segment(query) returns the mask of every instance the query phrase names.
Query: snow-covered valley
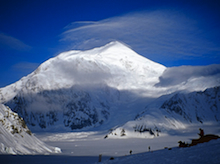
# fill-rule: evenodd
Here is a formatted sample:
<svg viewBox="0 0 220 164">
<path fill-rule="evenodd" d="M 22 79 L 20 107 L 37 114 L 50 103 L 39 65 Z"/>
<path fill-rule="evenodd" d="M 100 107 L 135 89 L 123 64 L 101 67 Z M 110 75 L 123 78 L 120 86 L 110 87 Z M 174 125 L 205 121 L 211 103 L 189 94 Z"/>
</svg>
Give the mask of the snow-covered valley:
<svg viewBox="0 0 220 164">
<path fill-rule="evenodd" d="M 203 128 L 206 134 L 216 134 L 220 135 L 219 125 L 204 125 L 203 126 L 195 125 L 178 131 L 174 131 L 156 138 L 136 138 L 104 139 L 106 131 L 71 132 L 63 133 L 40 133 L 36 134 L 37 137 L 46 143 L 53 146 L 62 148 L 62 154 L 57 154 L 55 157 L 53 154 L 44 156 L 40 155 L 30 156 L 19 156 L 1 155 L 0 159 L 4 161 L 8 164 L 11 163 L 21 164 L 31 162 L 44 164 L 50 163 L 59 164 L 64 162 L 68 164 L 72 163 L 91 164 L 99 163 L 99 155 L 102 154 L 102 163 L 150 163 L 154 164 L 159 163 L 180 163 L 182 164 L 186 162 L 191 163 L 206 163 L 215 164 L 219 163 L 220 157 L 219 158 L 220 146 L 220 140 L 213 140 L 207 143 L 200 144 L 193 147 L 185 148 L 178 148 L 178 141 L 181 140 L 190 143 L 191 139 L 198 138 L 199 126 Z M 130 150 L 132 150 L 132 155 L 130 154 Z M 113 157 L 113 161 L 109 159 Z M 171 151 L 167 149 L 172 148 Z M 149 145 L 150 147 L 150 153 L 149 150 Z"/>
<path fill-rule="evenodd" d="M 202 125 L 204 126 L 197 125 L 191 126 L 183 129 L 172 131 L 168 133 L 163 133 L 160 137 L 149 138 L 137 136 L 136 137 L 132 136 L 123 138 L 124 137 L 118 138 L 105 138 L 106 131 L 96 131 L 78 132 L 56 133 L 38 133 L 37 137 L 46 143 L 50 145 L 57 146 L 61 148 L 64 155 L 78 156 L 96 156 L 98 157 L 100 153 L 104 156 L 110 156 L 116 157 L 121 156 L 130 155 L 130 150 L 132 150 L 132 154 L 147 152 L 149 151 L 148 148 L 150 146 L 152 151 L 164 149 L 164 147 L 178 147 L 178 141 L 184 141 L 190 143 L 192 139 L 200 138 L 197 133 L 199 133 L 199 128 L 203 128 L 206 134 L 215 134 L 220 135 L 219 124 L 213 124 L 211 125 Z"/>
</svg>

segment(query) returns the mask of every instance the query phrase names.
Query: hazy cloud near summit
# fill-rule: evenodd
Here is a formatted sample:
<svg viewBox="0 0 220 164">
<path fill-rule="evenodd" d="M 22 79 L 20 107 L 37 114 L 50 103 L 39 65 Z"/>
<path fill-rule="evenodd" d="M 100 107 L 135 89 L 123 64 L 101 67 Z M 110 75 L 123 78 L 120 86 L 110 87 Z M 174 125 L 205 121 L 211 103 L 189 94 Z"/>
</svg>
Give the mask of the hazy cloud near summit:
<svg viewBox="0 0 220 164">
<path fill-rule="evenodd" d="M 159 77 L 160 82 L 155 85 L 158 87 L 164 87 L 177 85 L 181 83 L 186 82 L 190 79 L 192 78 L 201 77 L 213 76 L 217 75 L 220 79 L 220 64 L 212 64 L 214 65 L 204 66 L 189 66 L 171 67 L 166 69 L 160 78 Z"/>
<path fill-rule="evenodd" d="M 0 48 L 10 48 L 16 50 L 23 51 L 27 51 L 31 49 L 31 46 L 30 46 L 26 44 L 20 40 L 11 36 L 5 34 L 0 32 Z"/>
<path fill-rule="evenodd" d="M 204 29 L 200 28 L 198 21 L 192 19 L 177 11 L 163 10 L 156 10 L 156 11 L 132 13 L 99 21 L 74 22 L 65 28 L 66 31 L 62 34 L 62 39 L 59 41 L 63 41 L 70 45 L 70 49 L 79 49 L 83 50 L 101 46 L 113 40 L 118 40 L 123 42 L 130 46 L 136 52 L 152 60 L 159 62 L 167 61 L 171 59 L 174 60 L 196 58 L 203 56 L 211 58 L 219 58 L 220 54 L 219 55 L 220 50 L 219 46 L 215 44 L 211 40 L 206 37 L 207 33 Z"/>
</svg>

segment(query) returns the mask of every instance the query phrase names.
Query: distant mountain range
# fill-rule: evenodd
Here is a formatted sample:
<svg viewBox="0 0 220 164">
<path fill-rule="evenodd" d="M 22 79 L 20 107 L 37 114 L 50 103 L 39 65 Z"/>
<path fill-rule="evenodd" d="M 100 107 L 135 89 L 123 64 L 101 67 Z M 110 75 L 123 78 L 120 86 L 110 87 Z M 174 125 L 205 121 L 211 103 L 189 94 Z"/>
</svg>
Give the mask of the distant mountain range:
<svg viewBox="0 0 220 164">
<path fill-rule="evenodd" d="M 0 103 L 7 105 L 15 112 L 24 119 L 29 128 L 34 131 L 66 131 L 92 129 L 109 129 L 115 127 L 122 127 L 137 132 L 148 132 L 151 134 L 171 128 L 179 128 L 183 127 L 185 123 L 203 123 L 209 121 L 219 122 L 220 98 L 219 88 L 220 80 L 220 72 L 218 72 L 220 65 L 214 65 L 202 67 L 205 70 L 216 69 L 209 74 L 199 76 L 198 70 L 196 76 L 187 74 L 181 79 L 177 80 L 180 76 L 181 71 L 175 73 L 179 76 L 175 77 L 172 73 L 173 70 L 139 55 L 126 45 L 116 41 L 99 48 L 85 51 L 73 51 L 64 52 L 40 65 L 35 71 L 15 83 L 0 89 Z M 179 67 L 175 70 L 181 70 Z M 185 69 L 190 67 L 182 67 Z M 203 91 L 208 88 L 210 89 Z"/>
</svg>

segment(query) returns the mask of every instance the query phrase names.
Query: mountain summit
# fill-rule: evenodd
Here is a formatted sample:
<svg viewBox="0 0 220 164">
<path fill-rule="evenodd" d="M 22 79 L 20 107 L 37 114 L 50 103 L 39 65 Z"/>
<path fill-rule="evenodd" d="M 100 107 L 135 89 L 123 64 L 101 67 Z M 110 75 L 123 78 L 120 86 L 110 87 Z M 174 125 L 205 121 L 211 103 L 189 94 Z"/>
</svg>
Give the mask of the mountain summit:
<svg viewBox="0 0 220 164">
<path fill-rule="evenodd" d="M 66 88 L 71 87 L 74 85 L 87 85 L 102 84 L 106 84 L 111 87 L 119 89 L 141 88 L 151 81 L 152 82 L 158 82 L 158 76 L 160 76 L 166 68 L 163 66 L 147 59 L 139 55 L 129 48 L 123 44 L 116 41 L 117 42 L 112 42 L 102 47 L 86 51 L 70 51 L 62 53 L 56 57 L 49 60 L 42 64 L 31 76 L 35 78 L 35 80 L 39 79 L 37 84 L 44 89 L 50 89 Z M 139 83 L 136 82 L 138 77 Z"/>
</svg>

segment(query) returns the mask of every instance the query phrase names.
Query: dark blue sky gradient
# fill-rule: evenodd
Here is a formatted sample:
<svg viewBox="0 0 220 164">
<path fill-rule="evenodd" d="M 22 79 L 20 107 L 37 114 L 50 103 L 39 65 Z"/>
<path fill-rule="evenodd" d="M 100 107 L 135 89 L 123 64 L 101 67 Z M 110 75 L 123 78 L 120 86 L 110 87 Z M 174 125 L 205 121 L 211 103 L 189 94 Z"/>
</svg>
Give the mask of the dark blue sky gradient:
<svg viewBox="0 0 220 164">
<path fill-rule="evenodd" d="M 195 54 L 198 56 L 183 57 L 177 59 L 171 55 L 165 58 L 164 56 L 160 56 L 160 51 L 158 51 L 154 54 L 148 55 L 141 47 L 143 43 L 139 45 L 138 41 L 135 41 L 134 46 L 132 41 L 125 42 L 130 45 L 135 51 L 148 58 L 167 66 L 194 65 L 220 64 L 219 52 L 220 44 L 220 1 L 209 0 L 205 1 L 201 0 L 154 0 L 156 1 L 148 0 L 97 0 L 93 1 L 89 0 L 6 0 L 0 0 L 0 83 L 0 87 L 3 87 L 16 81 L 30 73 L 38 67 L 41 63 L 65 50 L 69 50 L 69 46 L 76 43 L 69 41 L 65 42 L 59 41 L 63 38 L 65 38 L 62 34 L 67 30 L 65 27 L 73 22 L 84 21 L 94 21 L 98 22 L 107 19 L 134 13 L 157 11 L 178 11 L 177 14 L 183 15 L 188 19 L 195 23 L 198 30 L 199 40 L 207 41 L 210 45 L 206 45 L 199 44 L 199 46 L 211 46 L 213 51 L 207 51 L 206 55 Z M 81 38 L 75 33 L 73 34 L 81 39 L 79 43 L 83 42 L 87 38 Z M 113 37 L 110 39 L 118 39 Z M 122 37 L 121 41 L 124 41 Z"/>
</svg>

